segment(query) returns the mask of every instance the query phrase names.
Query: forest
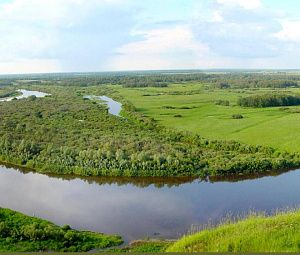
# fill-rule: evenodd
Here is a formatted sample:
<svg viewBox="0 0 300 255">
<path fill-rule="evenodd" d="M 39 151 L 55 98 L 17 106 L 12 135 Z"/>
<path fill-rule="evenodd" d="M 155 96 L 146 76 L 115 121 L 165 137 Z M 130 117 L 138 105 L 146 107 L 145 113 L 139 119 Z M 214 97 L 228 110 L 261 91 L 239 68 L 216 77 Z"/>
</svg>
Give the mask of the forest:
<svg viewBox="0 0 300 255">
<path fill-rule="evenodd" d="M 12 85 L 21 80 L 26 83 L 35 84 L 41 84 L 75 86 L 89 86 L 106 85 L 110 84 L 115 85 L 121 85 L 124 87 L 165 87 L 172 83 L 202 82 L 208 84 L 212 87 L 224 89 L 233 88 L 282 88 L 299 87 L 300 75 L 296 72 L 288 72 L 279 70 L 267 72 L 263 70 L 250 71 L 244 70 L 231 71 L 223 70 L 212 72 L 208 72 L 197 70 L 191 70 L 181 71 L 171 70 L 169 71 L 150 71 L 128 72 L 114 72 L 92 73 L 62 73 L 40 74 L 12 75 L 3 76 L 0 80 L 0 86 Z"/>
</svg>

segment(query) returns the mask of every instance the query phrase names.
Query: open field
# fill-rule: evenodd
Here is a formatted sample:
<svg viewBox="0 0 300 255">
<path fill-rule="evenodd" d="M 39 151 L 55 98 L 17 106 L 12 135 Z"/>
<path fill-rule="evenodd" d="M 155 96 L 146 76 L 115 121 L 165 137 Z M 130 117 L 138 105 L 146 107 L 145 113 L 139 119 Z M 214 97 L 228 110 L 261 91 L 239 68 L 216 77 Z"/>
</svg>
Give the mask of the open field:
<svg viewBox="0 0 300 255">
<path fill-rule="evenodd" d="M 254 108 L 244 108 L 237 105 L 238 98 L 259 94 L 284 92 L 285 93 L 300 93 L 300 89 L 296 88 L 282 89 L 270 89 L 266 88 L 256 89 L 212 89 L 204 84 L 196 83 L 187 83 L 185 84 L 173 84 L 168 87 L 156 88 L 122 88 L 119 86 L 114 86 L 120 94 L 135 105 L 138 111 L 157 120 L 159 124 L 179 130 L 189 131 L 210 139 L 218 139 L 235 140 L 254 145 L 264 145 L 292 152 L 300 151 L 300 106 L 284 107 Z M 217 105 L 214 103 L 218 100 L 229 100 L 230 106 Z M 239 119 L 233 119 L 232 114 L 240 114 L 245 118 Z"/>
<path fill-rule="evenodd" d="M 215 228 L 202 231 L 196 234 L 184 237 L 166 250 L 169 252 L 299 252 L 300 228 L 300 211 L 284 213 L 272 217 L 258 216 L 250 216 L 245 220 L 240 221 L 236 223 L 227 223 Z"/>
</svg>

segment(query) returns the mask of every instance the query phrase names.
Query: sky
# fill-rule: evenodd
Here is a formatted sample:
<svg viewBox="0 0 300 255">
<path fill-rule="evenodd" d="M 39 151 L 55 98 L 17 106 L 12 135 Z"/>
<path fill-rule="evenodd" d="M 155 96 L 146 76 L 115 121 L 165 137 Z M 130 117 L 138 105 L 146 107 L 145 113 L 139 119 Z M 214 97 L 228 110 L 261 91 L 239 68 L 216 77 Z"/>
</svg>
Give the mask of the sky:
<svg viewBox="0 0 300 255">
<path fill-rule="evenodd" d="M 300 0 L 295 0 L 0 0 L 0 74 L 13 73 L 70 72 L 116 71 L 125 70 L 191 69 L 228 68 L 248 68 L 295 69 L 300 68 Z"/>
</svg>

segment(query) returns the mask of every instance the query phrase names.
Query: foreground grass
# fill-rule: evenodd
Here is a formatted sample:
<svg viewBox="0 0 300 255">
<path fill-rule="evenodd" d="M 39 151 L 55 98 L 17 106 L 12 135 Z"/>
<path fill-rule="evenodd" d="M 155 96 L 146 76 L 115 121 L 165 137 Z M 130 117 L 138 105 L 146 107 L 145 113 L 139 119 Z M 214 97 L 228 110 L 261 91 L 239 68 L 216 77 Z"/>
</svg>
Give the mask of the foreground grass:
<svg viewBox="0 0 300 255">
<path fill-rule="evenodd" d="M 255 108 L 244 108 L 237 105 L 237 102 L 240 97 L 244 97 L 269 93 L 281 93 L 300 94 L 300 88 L 282 89 L 233 89 L 229 90 L 219 89 L 213 89 L 207 85 L 199 83 L 186 83 L 184 84 L 174 84 L 164 88 L 125 88 L 114 86 L 113 88 L 130 101 L 136 106 L 137 110 L 158 121 L 162 125 L 182 131 L 190 131 L 210 139 L 220 139 L 241 141 L 248 144 L 270 146 L 274 148 L 291 152 L 299 152 L 300 134 L 300 126 L 297 124 L 300 120 L 300 106 L 287 107 Z M 231 104 L 228 106 L 216 105 L 216 100 L 227 100 Z M 245 118 L 241 119 L 232 119 L 233 114 L 240 114 Z"/>
<path fill-rule="evenodd" d="M 23 252 L 46 251 L 60 251 L 67 252 L 87 251 L 98 248 L 106 248 L 118 245 L 122 243 L 121 237 L 117 236 L 111 236 L 93 232 L 85 231 L 79 231 L 71 229 L 68 225 L 61 227 L 57 226 L 50 222 L 33 217 L 26 216 L 20 213 L 6 209 L 0 208 L 0 252 Z"/>
<path fill-rule="evenodd" d="M 161 253 L 166 251 L 167 247 L 168 247 L 174 242 L 162 240 L 137 240 L 132 242 L 128 245 L 124 247 L 120 248 L 112 248 L 108 250 L 105 250 L 106 253 Z"/>
<path fill-rule="evenodd" d="M 246 219 L 235 223 L 224 224 L 213 229 L 205 230 L 193 235 L 187 236 L 178 241 L 168 248 L 167 252 L 300 252 L 300 211 L 283 213 L 271 217 L 259 216 L 250 216 Z"/>
</svg>

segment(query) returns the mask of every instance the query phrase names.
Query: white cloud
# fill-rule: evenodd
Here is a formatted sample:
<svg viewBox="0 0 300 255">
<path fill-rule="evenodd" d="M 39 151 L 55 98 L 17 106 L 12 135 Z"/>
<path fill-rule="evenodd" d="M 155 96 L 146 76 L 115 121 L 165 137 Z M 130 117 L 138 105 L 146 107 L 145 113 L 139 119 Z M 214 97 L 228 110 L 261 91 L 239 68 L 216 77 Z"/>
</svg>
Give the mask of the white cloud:
<svg viewBox="0 0 300 255">
<path fill-rule="evenodd" d="M 16 71 L 25 70 L 24 66 L 27 60 L 28 64 L 35 66 L 37 71 L 42 69 L 35 64 L 37 60 L 41 63 L 45 63 L 45 67 L 49 67 L 49 71 L 56 69 L 60 66 L 61 71 L 86 70 L 96 70 L 101 67 L 101 62 L 113 51 L 114 47 L 127 42 L 130 35 L 125 33 L 131 29 L 131 22 L 134 11 L 127 12 L 131 6 L 130 0 L 13 0 L 9 2 L 0 4 L 0 32 L 1 36 L 0 47 L 0 73 L 4 73 L 10 70 L 15 61 Z M 55 63 L 55 69 L 52 64 Z"/>
<path fill-rule="evenodd" d="M 284 64 L 289 57 L 294 59 L 288 63 L 297 63 L 299 52 L 295 50 L 300 42 L 300 22 L 297 16 L 294 21 L 283 12 L 279 13 L 277 9 L 266 9 L 262 0 L 211 0 L 195 1 L 171 0 L 177 3 L 170 9 L 168 4 L 162 4 L 160 10 L 153 14 L 157 8 L 157 3 L 152 1 L 126 0 L 10 0 L 12 1 L 0 4 L 0 73 L 10 72 L 41 71 L 77 71 L 117 70 L 184 68 L 229 67 L 252 66 L 256 64 L 269 66 L 273 63 L 280 63 L 280 56 Z M 180 5 L 184 5 L 184 10 L 180 9 Z"/>
<path fill-rule="evenodd" d="M 87 17 L 90 11 L 100 6 L 115 5 L 127 3 L 127 0 L 81 0 L 12 0 L 14 1 L 2 5 L 0 11 L 0 19 L 4 21 L 8 19 L 15 22 L 20 21 L 28 23 L 31 22 L 43 22 L 42 26 L 43 25 L 62 26 L 69 26 L 75 23 L 82 21 L 83 18 Z"/>
<path fill-rule="evenodd" d="M 277 19 L 277 14 L 267 9 L 265 9 L 260 1 L 224 0 L 217 0 L 205 10 L 211 15 L 204 18 L 198 17 L 192 21 L 192 26 L 193 32 L 197 40 L 209 46 L 212 52 L 221 56 L 229 58 L 238 58 L 242 59 L 253 58 L 272 58 L 280 53 L 281 42 L 273 35 L 281 30 L 281 26 Z M 202 9 L 197 12 L 201 13 Z"/>
<path fill-rule="evenodd" d="M 137 31 L 133 34 L 143 36 L 143 40 L 138 41 L 127 44 L 117 49 L 115 58 L 111 61 L 110 66 L 116 69 L 126 70 L 150 69 L 187 68 L 195 68 L 199 67 L 199 61 L 203 55 L 205 55 L 209 51 L 208 47 L 194 40 L 194 36 L 189 26 L 183 25 L 174 26 L 176 27 L 155 29 L 143 31 Z"/>
<path fill-rule="evenodd" d="M 191 30 L 188 26 L 180 25 L 179 26 L 168 28 L 155 29 L 146 31 L 138 31 L 133 33 L 133 35 L 141 35 L 145 38 L 143 40 L 135 42 L 125 45 L 121 47 L 116 51 L 119 53 L 143 53 L 148 54 L 157 53 L 161 53 L 166 51 L 182 49 L 187 50 L 201 50 L 199 45 L 194 42 L 194 38 Z"/>
<path fill-rule="evenodd" d="M 262 4 L 260 0 L 217 0 L 217 3 L 226 6 L 238 6 L 243 8 L 246 9 L 250 10 L 255 9 L 262 7 Z"/>
<path fill-rule="evenodd" d="M 300 43 L 300 20 L 294 20 L 292 21 L 288 20 L 284 20 L 280 23 L 282 24 L 282 29 L 279 33 L 275 34 L 276 37 L 284 41 L 286 41 L 296 43 Z"/>
</svg>

